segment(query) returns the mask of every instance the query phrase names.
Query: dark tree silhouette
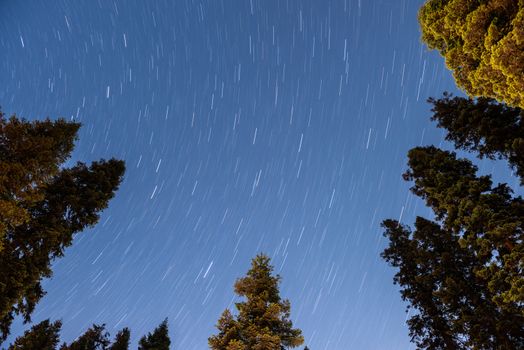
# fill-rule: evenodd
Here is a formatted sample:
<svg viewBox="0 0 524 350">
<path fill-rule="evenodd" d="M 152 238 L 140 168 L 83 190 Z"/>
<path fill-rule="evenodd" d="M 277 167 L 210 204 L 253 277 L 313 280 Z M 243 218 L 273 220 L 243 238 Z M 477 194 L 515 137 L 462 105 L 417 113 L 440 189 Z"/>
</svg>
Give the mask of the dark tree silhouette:
<svg viewBox="0 0 524 350">
<path fill-rule="evenodd" d="M 139 342 L 139 350 L 169 350 L 170 345 L 171 341 L 168 332 L 168 322 L 166 318 L 154 331 L 146 336 L 142 337 Z"/>
<path fill-rule="evenodd" d="M 97 223 L 100 211 L 106 208 L 121 182 L 125 167 L 123 162 L 115 159 L 93 162 L 90 166 L 80 162 L 70 168 L 62 167 L 72 152 L 80 124 L 62 120 L 52 121 L 48 120 L 28 122 L 13 116 L 7 120 L 0 111 L 0 342 L 6 339 L 15 315 L 20 314 L 27 323 L 36 305 L 45 293 L 41 285 L 41 279 L 52 276 L 51 261 L 62 256 L 66 247 L 72 244 L 74 234 Z"/>
<path fill-rule="evenodd" d="M 36 349 L 43 350 L 55 350 L 59 342 L 59 335 L 61 327 L 61 321 L 57 321 L 52 324 L 48 319 L 33 326 L 21 336 L 17 338 L 14 343 L 9 346 L 8 350 L 32 350 Z"/>
<path fill-rule="evenodd" d="M 60 348 L 60 350 L 106 350 L 110 343 L 109 337 L 109 333 L 105 331 L 105 325 L 94 325 L 69 345 L 63 344 Z"/>
<path fill-rule="evenodd" d="M 443 98 L 437 99 L 432 98 L 428 100 L 433 106 L 432 110 L 434 114 L 431 119 L 437 122 L 439 127 L 447 131 L 446 139 L 453 142 L 456 148 L 477 153 L 480 158 L 486 157 L 492 159 L 506 159 L 521 179 L 521 184 L 524 184 L 524 112 L 519 108 L 512 108 L 488 98 L 479 98 L 475 100 L 467 98 L 455 97 L 445 92 Z"/>
<path fill-rule="evenodd" d="M 109 348 L 109 350 L 128 350 L 129 346 L 130 338 L 130 330 L 127 328 L 125 328 L 118 332 L 113 343 Z"/>
<path fill-rule="evenodd" d="M 412 192 L 422 198 L 435 214 L 436 222 L 418 217 L 413 231 L 394 220 L 384 220 L 385 235 L 389 240 L 389 245 L 381 256 L 398 270 L 394 281 L 401 286 L 402 296 L 416 312 L 408 322 L 412 338 L 421 349 L 511 349 L 524 348 L 524 302 L 522 266 L 524 259 L 523 233 L 524 199 L 512 196 L 511 188 L 504 184 L 493 185 L 490 176 L 476 176 L 477 169 L 469 160 L 456 158 L 455 153 L 441 150 L 431 146 L 412 149 L 409 153 L 409 169 L 404 175 L 405 179 L 414 183 Z"/>
</svg>

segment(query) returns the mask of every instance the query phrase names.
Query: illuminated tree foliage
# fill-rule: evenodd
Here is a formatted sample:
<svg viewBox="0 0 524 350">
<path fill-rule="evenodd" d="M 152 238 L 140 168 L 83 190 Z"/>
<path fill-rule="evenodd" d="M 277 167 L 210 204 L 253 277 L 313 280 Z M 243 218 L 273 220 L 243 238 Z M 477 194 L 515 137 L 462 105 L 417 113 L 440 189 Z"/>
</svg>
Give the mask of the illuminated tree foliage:
<svg viewBox="0 0 524 350">
<path fill-rule="evenodd" d="M 100 211 L 106 207 L 120 184 L 124 171 L 124 162 L 115 159 L 93 162 L 90 166 L 80 162 L 69 168 L 62 167 L 72 152 L 80 124 L 61 120 L 53 121 L 47 120 L 30 122 L 13 117 L 7 119 L 0 111 L 0 342 L 6 339 L 14 316 L 20 313 L 27 323 L 36 305 L 45 293 L 41 285 L 41 279 L 52 276 L 51 263 L 55 258 L 62 256 L 66 247 L 72 244 L 74 234 L 97 223 Z"/>
<path fill-rule="evenodd" d="M 246 301 L 235 303 L 238 310 L 238 317 L 233 316 L 228 309 L 224 311 L 217 324 L 218 334 L 209 338 L 209 347 L 214 350 L 280 350 L 297 347 L 303 344 L 304 340 L 299 329 L 294 329 L 290 320 L 290 302 L 280 298 L 278 285 L 280 281 L 280 276 L 272 276 L 273 268 L 270 264 L 270 258 L 261 254 L 253 258 L 251 267 L 246 276 L 237 280 L 235 284 L 235 291 L 238 296 L 245 297 Z"/>
<path fill-rule="evenodd" d="M 481 96 L 493 98 L 524 109 L 524 0 L 428 0 L 420 10 L 419 15 L 423 41 L 432 49 L 438 50 L 445 58 L 447 66 L 451 69 L 459 86 L 472 96 Z"/>
</svg>

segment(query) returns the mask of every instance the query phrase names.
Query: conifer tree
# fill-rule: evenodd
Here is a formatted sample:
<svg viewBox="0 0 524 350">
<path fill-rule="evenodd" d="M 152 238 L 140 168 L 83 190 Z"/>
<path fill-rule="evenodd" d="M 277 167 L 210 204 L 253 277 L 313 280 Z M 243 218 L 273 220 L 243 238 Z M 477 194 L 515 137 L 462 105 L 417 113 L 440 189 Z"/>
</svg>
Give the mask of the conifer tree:
<svg viewBox="0 0 524 350">
<path fill-rule="evenodd" d="M 59 350 L 106 350 L 110 343 L 109 337 L 109 333 L 105 331 L 105 325 L 97 325 L 95 324 L 79 337 L 69 345 L 63 344 Z"/>
<path fill-rule="evenodd" d="M 66 121 L 62 119 L 55 121 L 46 120 L 29 122 L 13 116 L 7 120 L 0 111 L 0 343 L 6 339 L 12 322 L 16 315 L 22 315 L 26 322 L 30 322 L 30 317 L 36 305 L 45 293 L 41 285 L 41 279 L 52 276 L 51 261 L 62 256 L 65 248 L 72 244 L 73 236 L 87 227 L 97 223 L 100 211 L 106 207 L 120 184 L 124 171 L 124 163 L 115 159 L 97 161 L 89 165 L 80 162 L 69 168 L 63 167 L 64 162 L 70 157 L 80 124 Z"/>
<path fill-rule="evenodd" d="M 127 328 L 125 328 L 120 331 L 119 331 L 115 337 L 115 339 L 111 346 L 110 345 L 109 350 L 128 350 L 129 346 L 130 338 L 130 330 Z"/>
<path fill-rule="evenodd" d="M 479 98 L 475 100 L 469 98 L 455 97 L 445 92 L 443 97 L 439 99 L 430 98 L 428 101 L 433 105 L 432 112 L 434 113 L 431 119 L 437 122 L 438 127 L 445 129 L 447 133 L 446 140 L 454 142 L 455 148 L 476 153 L 480 158 L 499 159 L 506 159 L 524 184 L 524 112 L 519 108 L 512 108 L 488 98 Z"/>
<path fill-rule="evenodd" d="M 389 240 L 389 246 L 382 254 L 383 258 L 399 270 L 394 281 L 401 286 L 402 297 L 417 311 L 408 322 L 412 338 L 421 349 L 511 349 L 524 348 L 524 278 L 521 265 L 524 260 L 523 226 L 524 200 L 520 197 L 513 197 L 510 188 L 504 184 L 493 185 L 490 176 L 476 176 L 477 169 L 469 160 L 456 158 L 455 153 L 440 150 L 432 146 L 415 148 L 408 153 L 409 169 L 404 176 L 406 180 L 414 182 L 413 193 L 422 198 L 435 214 L 436 222 L 417 217 L 414 231 L 394 220 L 384 220 L 385 235 Z"/>
<path fill-rule="evenodd" d="M 151 333 L 148 333 L 148 335 L 141 338 L 139 342 L 139 350 L 169 350 L 170 345 L 171 341 L 168 332 L 168 323 L 167 318 Z"/>
<path fill-rule="evenodd" d="M 58 321 L 51 323 L 48 319 L 33 326 L 21 336 L 17 338 L 14 343 L 9 346 L 8 350 L 55 350 L 59 342 L 59 335 L 61 327 L 61 322 Z"/>
<path fill-rule="evenodd" d="M 97 325 L 95 324 L 87 330 L 70 344 L 64 343 L 60 346 L 59 350 L 129 350 L 130 332 L 129 328 L 124 328 L 117 333 L 113 342 L 109 340 L 110 335 L 105 329 L 105 325 Z M 52 323 L 48 320 L 35 325 L 21 336 L 16 339 L 14 343 L 9 346 L 8 350 L 56 350 L 59 343 L 60 333 L 62 323 L 59 321 Z M 148 349 L 156 349 L 160 350 L 169 349 L 169 344 L 163 348 L 161 343 L 150 342 Z"/>
<path fill-rule="evenodd" d="M 300 346 L 304 341 L 300 330 L 292 327 L 292 323 L 290 319 L 290 301 L 282 300 L 279 294 L 279 283 L 281 279 L 279 275 L 273 276 L 273 268 L 270 264 L 270 258 L 260 253 L 252 261 L 251 269 L 247 272 L 247 276 L 237 280 L 235 284 L 235 293 L 247 300 L 236 303 L 238 314 L 235 318 L 228 309 L 224 311 L 217 324 L 218 334 L 209 337 L 209 345 L 212 350 L 281 350 Z"/>
<path fill-rule="evenodd" d="M 419 15 L 419 20 L 422 31 L 422 39 L 430 48 L 438 50 L 445 58 L 447 66 L 452 70 L 457 84 L 473 97 L 483 96 L 493 98 L 513 106 L 524 108 L 524 0 L 485 0 L 481 1 L 461 0 L 428 0 L 420 10 Z"/>
</svg>

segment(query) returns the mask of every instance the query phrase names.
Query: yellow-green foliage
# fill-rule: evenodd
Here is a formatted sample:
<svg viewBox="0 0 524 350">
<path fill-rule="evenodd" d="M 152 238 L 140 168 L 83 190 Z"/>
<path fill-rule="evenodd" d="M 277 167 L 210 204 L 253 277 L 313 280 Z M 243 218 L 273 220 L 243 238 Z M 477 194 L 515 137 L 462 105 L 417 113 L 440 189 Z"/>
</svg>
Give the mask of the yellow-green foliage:
<svg viewBox="0 0 524 350">
<path fill-rule="evenodd" d="M 422 31 L 422 39 L 430 48 L 439 50 L 441 54 L 445 57 L 447 66 L 452 70 L 458 85 L 473 97 L 482 96 L 494 98 L 510 105 L 524 108 L 524 0 L 428 0 L 419 12 L 419 20 Z"/>
</svg>

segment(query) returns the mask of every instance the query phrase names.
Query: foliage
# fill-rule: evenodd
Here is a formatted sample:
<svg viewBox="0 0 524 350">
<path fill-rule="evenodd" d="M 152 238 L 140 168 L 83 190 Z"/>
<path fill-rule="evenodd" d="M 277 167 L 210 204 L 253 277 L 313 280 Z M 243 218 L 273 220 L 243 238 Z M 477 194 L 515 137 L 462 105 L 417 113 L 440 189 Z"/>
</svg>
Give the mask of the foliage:
<svg viewBox="0 0 524 350">
<path fill-rule="evenodd" d="M 105 325 L 98 325 L 94 324 L 70 344 L 63 343 L 59 349 L 62 350 L 129 350 L 130 332 L 129 328 L 124 328 L 117 333 L 113 342 L 110 341 L 109 334 L 105 329 Z M 15 342 L 9 346 L 8 350 L 56 350 L 59 342 L 59 335 L 62 323 L 59 321 L 52 323 L 47 319 L 33 327 L 15 340 Z M 150 350 L 169 350 L 170 341 L 167 335 L 167 321 L 164 321 L 155 331 L 154 333 L 142 338 L 139 349 Z"/>
<path fill-rule="evenodd" d="M 148 333 L 148 335 L 141 338 L 139 344 L 139 350 L 169 350 L 170 343 L 171 343 L 168 332 L 168 323 L 166 318 L 152 333 Z"/>
<path fill-rule="evenodd" d="M 113 343 L 109 348 L 109 350 L 126 350 L 129 348 L 130 334 L 130 330 L 127 328 L 125 328 L 120 331 L 117 334 Z"/>
<path fill-rule="evenodd" d="M 129 328 L 124 328 L 118 332 L 113 343 L 109 339 L 109 334 L 105 329 L 105 325 L 97 325 L 95 324 L 69 345 L 64 343 L 60 348 L 60 350 L 128 350 L 129 346 L 130 332 Z"/>
<path fill-rule="evenodd" d="M 209 338 L 209 347 L 214 350 L 278 350 L 297 347 L 302 344 L 304 340 L 299 329 L 292 328 L 292 323 L 289 319 L 290 315 L 290 301 L 282 300 L 279 294 L 279 288 L 280 276 L 274 276 L 269 257 L 259 253 L 252 261 L 251 269 L 247 272 L 247 276 L 237 280 L 235 284 L 235 293 L 241 297 L 245 297 L 246 301 L 235 303 L 239 315 L 235 318 L 228 309 L 224 311 L 217 324 L 218 334 Z"/>
<path fill-rule="evenodd" d="M 15 315 L 21 314 L 26 322 L 30 322 L 30 317 L 37 303 L 45 293 L 41 285 L 41 279 L 52 276 L 51 263 L 54 259 L 63 255 L 64 249 L 72 243 L 74 234 L 89 226 L 95 225 L 99 218 L 99 212 L 105 208 L 120 184 L 124 170 L 124 162 L 113 159 L 94 162 L 90 165 L 79 163 L 70 168 L 62 167 L 72 152 L 80 125 L 60 119 L 56 121 L 47 120 L 30 122 L 13 117 L 6 119 L 0 111 L 0 342 L 6 339 Z"/>
<path fill-rule="evenodd" d="M 521 180 L 524 185 L 524 112 L 519 108 L 512 108 L 488 98 L 480 98 L 476 100 L 459 97 L 454 97 L 446 92 L 443 98 L 439 99 L 430 98 L 428 101 L 433 104 L 433 120 L 438 122 L 438 126 L 447 130 L 446 140 L 454 142 L 455 148 L 476 152 L 480 157 L 507 159 Z"/>
<path fill-rule="evenodd" d="M 419 17 L 423 41 L 432 49 L 437 49 L 445 58 L 447 66 L 451 69 L 459 86 L 472 96 L 481 96 L 493 98 L 513 106 L 524 107 L 524 0 L 428 0 L 420 10 Z"/>
<path fill-rule="evenodd" d="M 59 334 L 61 327 L 61 321 L 57 321 L 52 324 L 48 319 L 35 325 L 21 336 L 16 339 L 14 343 L 9 346 L 8 350 L 32 350 L 36 349 L 43 350 L 55 350 L 59 342 Z"/>
<path fill-rule="evenodd" d="M 109 337 L 109 333 L 105 331 L 105 325 L 94 325 L 73 342 L 69 345 L 63 344 L 60 348 L 60 350 L 106 350 L 110 343 Z"/>
<path fill-rule="evenodd" d="M 405 180 L 414 182 L 413 193 L 422 198 L 435 214 L 437 222 L 418 217 L 415 224 L 415 232 L 393 220 L 384 220 L 385 235 L 389 240 L 389 246 L 381 256 L 393 266 L 400 269 L 393 280 L 402 287 L 402 296 L 417 312 L 408 322 L 412 338 L 422 349 L 509 349 L 524 348 L 524 277 L 521 272 L 524 259 L 523 231 L 524 201 L 521 197 L 512 197 L 511 189 L 505 184 L 493 185 L 490 176 L 476 176 L 477 168 L 467 159 L 457 159 L 455 153 L 441 150 L 431 146 L 412 149 L 409 153 L 409 169 L 404 175 Z"/>
</svg>

